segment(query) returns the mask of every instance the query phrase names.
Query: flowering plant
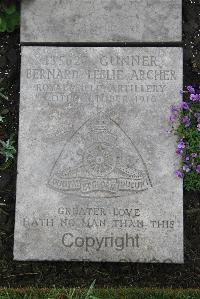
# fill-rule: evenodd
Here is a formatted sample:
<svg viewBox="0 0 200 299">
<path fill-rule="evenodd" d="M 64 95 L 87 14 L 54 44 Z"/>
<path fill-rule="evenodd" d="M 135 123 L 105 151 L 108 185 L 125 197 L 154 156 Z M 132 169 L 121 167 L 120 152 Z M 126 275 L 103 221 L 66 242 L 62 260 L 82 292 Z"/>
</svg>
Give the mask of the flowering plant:
<svg viewBox="0 0 200 299">
<path fill-rule="evenodd" d="M 176 150 L 176 154 L 181 157 L 181 164 L 180 168 L 176 171 L 176 175 L 181 178 L 184 178 L 184 188 L 187 190 L 200 190 L 200 95 L 199 91 L 192 86 L 187 86 L 187 90 L 182 92 L 184 99 L 182 103 L 178 106 L 173 105 L 171 108 L 171 113 L 169 119 L 173 132 L 178 135 L 179 139 Z"/>
<path fill-rule="evenodd" d="M 0 32 L 4 32 L 6 31 L 11 32 L 15 30 L 18 25 L 19 27 L 20 16 L 18 6 L 19 8 L 19 0 L 0 0 Z"/>
</svg>

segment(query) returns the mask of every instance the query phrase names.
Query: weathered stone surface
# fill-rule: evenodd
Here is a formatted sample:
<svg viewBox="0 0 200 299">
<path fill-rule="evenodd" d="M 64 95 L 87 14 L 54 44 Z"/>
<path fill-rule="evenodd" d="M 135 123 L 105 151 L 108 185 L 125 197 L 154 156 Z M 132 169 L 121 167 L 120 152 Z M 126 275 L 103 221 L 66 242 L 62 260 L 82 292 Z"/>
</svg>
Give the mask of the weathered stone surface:
<svg viewBox="0 0 200 299">
<path fill-rule="evenodd" d="M 178 162 L 175 153 L 176 138 L 167 133 L 169 106 L 180 101 L 179 90 L 182 86 L 182 48 L 80 48 L 24 47 L 22 52 L 20 123 L 15 237 L 14 256 L 16 260 L 72 260 L 152 262 L 169 262 L 178 263 L 183 262 L 182 181 L 175 177 L 174 171 Z"/>
<path fill-rule="evenodd" d="M 28 0 L 22 0 L 21 27 L 21 41 L 24 42 L 164 42 L 181 41 L 182 29 L 182 0 L 94 0 Z"/>
</svg>

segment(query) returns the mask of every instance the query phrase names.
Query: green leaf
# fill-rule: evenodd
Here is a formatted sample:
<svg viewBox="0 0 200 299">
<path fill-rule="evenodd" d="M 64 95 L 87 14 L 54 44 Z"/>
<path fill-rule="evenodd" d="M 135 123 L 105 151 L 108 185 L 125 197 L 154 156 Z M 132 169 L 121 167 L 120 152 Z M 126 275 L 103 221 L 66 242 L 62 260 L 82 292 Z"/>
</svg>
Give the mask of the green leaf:
<svg viewBox="0 0 200 299">
<path fill-rule="evenodd" d="M 5 118 L 5 116 L 4 118 L 1 114 L 0 117 L 0 123 L 3 123 Z"/>
<path fill-rule="evenodd" d="M 16 11 L 11 15 L 7 15 L 6 18 L 7 27 L 7 31 L 10 32 L 14 31 L 17 26 L 19 25 L 20 19 L 19 13 Z"/>
<path fill-rule="evenodd" d="M 2 110 L 1 113 L 3 115 L 5 115 L 9 113 L 9 110 L 6 108 Z"/>
<path fill-rule="evenodd" d="M 94 280 L 88 290 L 86 294 L 85 299 L 89 299 L 91 296 L 93 292 L 96 280 Z"/>
<path fill-rule="evenodd" d="M 4 18 L 2 17 L 1 16 L 0 30 L 0 32 L 5 32 L 7 27 L 6 24 L 6 22 Z"/>
<path fill-rule="evenodd" d="M 4 9 L 6 14 L 10 15 L 14 13 L 16 10 L 16 6 L 17 5 L 13 4 L 9 6 Z"/>
<path fill-rule="evenodd" d="M 13 154 L 9 152 L 7 152 L 6 155 L 6 163 L 10 158 L 13 159 L 14 158 Z"/>
<path fill-rule="evenodd" d="M 5 5 L 1 7 L 1 2 L 0 5 L 1 10 L 0 15 L 0 32 L 4 32 L 6 31 L 11 32 L 15 30 L 18 25 L 19 27 L 20 19 L 20 15 L 19 10 L 18 10 L 16 5 L 14 4 L 7 6 L 5 6 Z"/>
<path fill-rule="evenodd" d="M 8 97 L 6 96 L 0 91 L 0 97 L 4 98 L 4 99 L 8 100 Z"/>
<path fill-rule="evenodd" d="M 15 140 L 13 139 L 14 137 L 13 133 L 6 142 L 1 140 L 0 139 L 0 143 L 2 147 L 0 149 L 0 154 L 4 156 L 6 161 L 6 163 L 9 159 L 13 159 L 14 157 L 15 152 L 16 154 L 16 150 L 14 146 Z"/>
<path fill-rule="evenodd" d="M 4 147 L 6 147 L 6 143 L 4 141 L 0 140 L 0 144 Z"/>
</svg>

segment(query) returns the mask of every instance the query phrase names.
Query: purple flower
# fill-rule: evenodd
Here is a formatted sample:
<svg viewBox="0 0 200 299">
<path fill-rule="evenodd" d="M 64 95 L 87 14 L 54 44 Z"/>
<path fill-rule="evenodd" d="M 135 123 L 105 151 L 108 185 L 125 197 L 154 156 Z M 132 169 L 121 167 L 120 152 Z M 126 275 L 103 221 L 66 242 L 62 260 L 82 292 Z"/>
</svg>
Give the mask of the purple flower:
<svg viewBox="0 0 200 299">
<path fill-rule="evenodd" d="M 180 156 L 182 156 L 183 152 L 184 147 L 185 149 L 185 144 L 183 140 L 181 139 L 177 146 L 176 151 L 176 153 Z"/>
<path fill-rule="evenodd" d="M 197 157 L 197 153 L 193 153 L 190 155 L 194 158 Z"/>
<path fill-rule="evenodd" d="M 169 121 L 172 123 L 174 123 L 176 120 L 179 114 L 180 108 L 179 106 L 172 105 L 170 110 L 171 112 L 171 116 L 170 114 Z"/>
<path fill-rule="evenodd" d="M 184 148 L 185 148 L 185 144 L 183 140 L 182 141 L 182 138 L 178 144 L 177 148 L 181 149 Z"/>
<path fill-rule="evenodd" d="M 183 101 L 180 105 L 181 110 L 182 109 L 189 110 L 189 107 L 187 103 Z"/>
<path fill-rule="evenodd" d="M 196 167 L 196 172 L 200 173 L 200 165 L 199 163 Z"/>
<path fill-rule="evenodd" d="M 200 133 L 200 122 L 197 126 L 197 129 Z"/>
<path fill-rule="evenodd" d="M 197 118 L 197 122 L 200 123 L 200 112 L 196 112 L 198 113 L 194 113 L 194 116 Z"/>
<path fill-rule="evenodd" d="M 190 158 L 188 155 L 187 157 L 185 157 L 184 161 L 187 162 L 191 159 Z"/>
<path fill-rule="evenodd" d="M 195 102 L 199 101 L 200 97 L 198 94 L 191 94 L 190 96 L 190 100 L 194 102 Z"/>
<path fill-rule="evenodd" d="M 171 107 L 171 113 L 175 113 L 175 114 L 179 113 L 180 110 L 179 106 L 173 105 Z"/>
<path fill-rule="evenodd" d="M 187 165 L 183 165 L 183 171 L 187 172 L 186 173 L 191 171 L 191 170 Z"/>
<path fill-rule="evenodd" d="M 189 116 L 184 116 L 182 119 L 182 123 L 186 126 L 184 127 L 189 127 L 190 125 L 190 120 Z"/>
<path fill-rule="evenodd" d="M 169 117 L 169 122 L 174 123 L 177 119 L 177 115 L 171 114 Z"/>
<path fill-rule="evenodd" d="M 183 150 L 179 148 L 176 148 L 176 154 L 179 154 L 177 155 L 182 156 L 183 152 Z"/>
<path fill-rule="evenodd" d="M 179 178 L 183 178 L 184 177 L 184 173 L 178 170 L 175 172 L 176 174 Z"/>
<path fill-rule="evenodd" d="M 197 119 L 198 118 L 200 117 L 200 112 L 195 112 L 194 115 Z"/>
<path fill-rule="evenodd" d="M 194 88 L 192 87 L 194 86 L 187 86 L 187 90 L 192 94 L 195 94 L 196 93 Z"/>
</svg>

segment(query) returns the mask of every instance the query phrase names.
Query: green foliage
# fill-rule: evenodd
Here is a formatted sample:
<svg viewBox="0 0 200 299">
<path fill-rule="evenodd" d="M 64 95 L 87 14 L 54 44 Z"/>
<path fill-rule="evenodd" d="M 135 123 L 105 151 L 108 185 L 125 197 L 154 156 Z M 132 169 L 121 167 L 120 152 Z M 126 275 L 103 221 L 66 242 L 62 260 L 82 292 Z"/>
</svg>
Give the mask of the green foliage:
<svg viewBox="0 0 200 299">
<path fill-rule="evenodd" d="M 184 186 L 185 190 L 190 191 L 200 191 L 200 174 L 196 172 L 192 171 L 192 172 L 187 173 L 184 178 Z"/>
<path fill-rule="evenodd" d="M 196 165 L 200 165 L 200 133 L 197 129 L 197 122 L 195 116 L 194 118 L 194 113 L 199 112 L 200 112 L 200 104 L 195 104 L 197 105 L 192 105 L 190 106 L 190 110 L 189 112 L 185 111 L 184 114 L 189 116 L 191 120 L 191 124 L 188 128 L 184 126 L 181 122 L 177 131 L 180 138 L 181 139 L 185 140 L 186 146 L 185 151 L 184 149 L 183 161 L 186 157 L 190 157 L 189 164 L 194 166 L 190 172 L 186 172 L 184 176 L 184 182 L 183 180 L 185 190 L 190 191 L 190 190 L 195 191 L 200 191 L 200 173 L 198 173 L 195 169 Z M 194 153 L 198 154 L 195 158 L 191 158 L 191 155 Z M 183 164 L 184 166 L 184 161 Z"/>
<path fill-rule="evenodd" d="M 184 92 L 184 101 L 182 106 L 173 106 L 171 110 L 171 114 L 170 119 L 171 120 L 174 133 L 178 136 L 179 142 L 177 147 L 176 152 L 182 159 L 181 165 L 177 173 L 179 177 L 184 177 L 183 183 L 184 185 L 184 189 L 188 191 L 200 191 L 200 126 L 200 96 L 193 87 L 189 86 L 187 92 Z M 193 100 L 194 96 L 196 96 L 196 100 Z"/>
<path fill-rule="evenodd" d="M 8 3 L 4 0 L 0 0 L 0 32 L 6 32 L 4 31 L 10 32 L 14 31 L 19 25 L 20 19 L 20 15 L 19 10 L 16 3 L 12 2 Z"/>
<path fill-rule="evenodd" d="M 13 159 L 16 152 L 15 145 L 14 147 L 15 142 L 14 137 L 12 134 L 9 139 L 6 141 L 4 141 L 0 140 L 0 154 L 5 157 L 5 161 L 6 163 L 9 159 Z"/>
<path fill-rule="evenodd" d="M 9 103 L 8 102 L 8 98 L 7 93 L 4 89 L 5 88 L 0 88 L 0 131 L 1 135 L 0 146 L 0 171 L 7 169 L 12 165 L 12 161 L 16 152 L 15 145 L 14 134 L 12 134 L 7 130 L 8 120 L 7 114 L 9 113 L 9 109 L 7 109 L 5 104 Z"/>
</svg>

